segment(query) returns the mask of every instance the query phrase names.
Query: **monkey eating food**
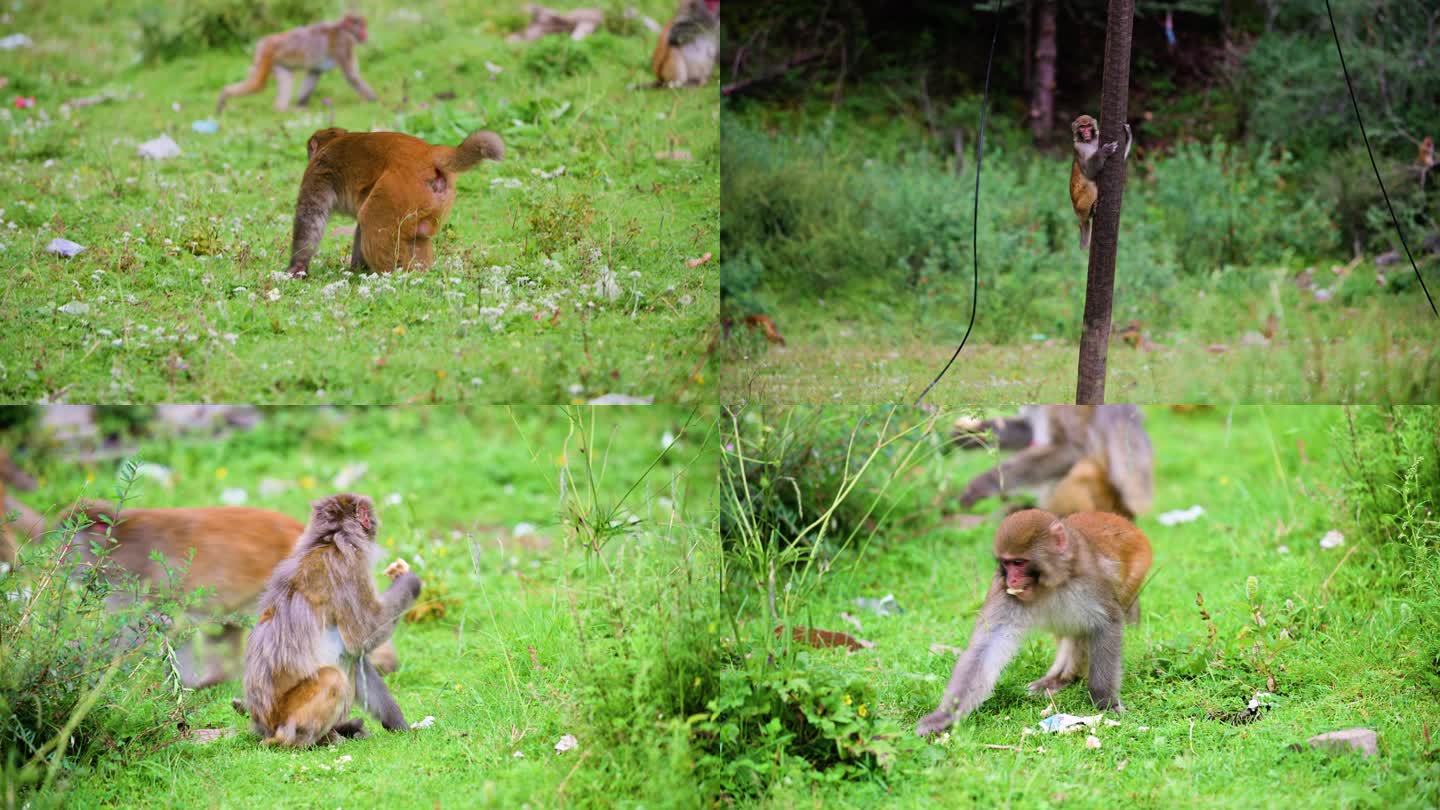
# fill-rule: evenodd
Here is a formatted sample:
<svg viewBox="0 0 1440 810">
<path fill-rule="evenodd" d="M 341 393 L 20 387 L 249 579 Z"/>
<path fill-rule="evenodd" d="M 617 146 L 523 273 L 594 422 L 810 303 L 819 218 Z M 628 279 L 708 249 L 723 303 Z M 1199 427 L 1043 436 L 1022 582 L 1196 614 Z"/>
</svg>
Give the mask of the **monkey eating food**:
<svg viewBox="0 0 1440 810">
<path fill-rule="evenodd" d="M 657 79 L 656 86 L 676 88 L 688 85 L 701 86 L 708 82 L 718 56 L 720 27 L 719 0 L 680 0 L 675 16 L 660 31 L 659 40 L 652 56 L 652 69 Z"/>
<path fill-rule="evenodd" d="M 1117 151 L 1118 143 L 1111 141 L 1102 146 L 1098 143 L 1099 133 L 1099 123 L 1089 115 L 1080 115 L 1071 125 L 1075 153 L 1072 165 L 1070 188 L 1073 209 L 1079 222 L 1079 241 L 1082 250 L 1088 249 L 1091 237 L 1093 212 L 1098 199 L 1098 186 L 1096 179 L 1104 167 L 1108 157 Z M 1126 143 L 1123 159 L 1128 160 L 1133 140 L 1130 126 L 1125 123 Z"/>
<path fill-rule="evenodd" d="M 346 493 L 315 501 L 310 521 L 292 553 L 275 569 L 260 603 L 260 614 L 245 651 L 244 700 L 235 707 L 251 717 L 253 727 L 265 745 L 301 748 L 343 737 L 363 735 L 363 720 L 347 718 L 355 700 L 387 730 L 408 730 L 401 709 L 366 656 L 389 638 L 402 613 L 416 601 L 422 583 L 401 560 L 391 564 L 385 572 L 393 582 L 383 595 L 377 592 L 370 572 L 379 547 L 374 543 L 378 524 L 370 498 Z"/>
<path fill-rule="evenodd" d="M 277 87 L 275 109 L 282 112 L 288 108 L 293 85 L 293 71 L 306 71 L 297 102 L 299 106 L 307 105 L 320 75 L 328 69 L 338 66 L 353 88 L 368 101 L 376 101 L 377 95 L 360 76 L 355 46 L 368 40 L 365 17 L 355 14 L 348 14 L 338 21 L 317 23 L 264 37 L 258 42 L 250 74 L 245 80 L 225 87 L 217 100 L 216 115 L 220 115 L 231 97 L 260 92 L 271 72 L 275 75 Z"/>
<path fill-rule="evenodd" d="M 357 133 L 334 127 L 315 132 L 307 143 L 308 162 L 297 201 L 288 271 L 292 277 L 304 277 L 320 243 L 329 214 L 335 210 L 357 218 L 350 268 L 386 274 L 396 268 L 425 269 L 433 263 L 432 239 L 444 224 L 454 200 L 456 176 L 484 160 L 498 161 L 504 157 L 503 140 L 491 131 L 475 131 L 457 147 L 433 145 L 409 135 L 390 132 Z"/>
<path fill-rule="evenodd" d="M 1048 630 L 1057 636 L 1057 656 L 1045 676 L 1029 684 L 1031 693 L 1051 693 L 1062 689 L 1084 674 L 1094 706 L 1103 710 L 1124 711 L 1119 696 L 1121 682 L 1123 625 L 1139 620 L 1138 596 L 1153 558 L 1149 542 L 1136 526 L 1115 515 L 1095 512 L 1081 513 L 1062 519 L 1042 510 L 1027 510 L 1008 516 L 998 528 L 993 546 L 997 569 L 966 650 L 959 656 L 938 708 L 918 722 L 917 733 L 923 737 L 939 732 L 970 713 L 990 696 L 1002 671 L 1017 652 L 1026 633 L 1032 629 Z"/>
<path fill-rule="evenodd" d="M 1000 449 L 1021 451 L 969 482 L 960 497 L 961 506 L 968 509 L 983 498 L 1023 490 L 1038 490 L 1042 508 L 1063 516 L 1077 512 L 1096 511 L 1110 512 L 1131 519 L 1149 510 L 1153 497 L 1153 450 L 1139 409 L 1132 405 L 1049 405 L 1023 407 L 1019 418 L 957 422 L 951 442 L 962 448 L 986 447 L 985 433 L 989 431 Z"/>
</svg>

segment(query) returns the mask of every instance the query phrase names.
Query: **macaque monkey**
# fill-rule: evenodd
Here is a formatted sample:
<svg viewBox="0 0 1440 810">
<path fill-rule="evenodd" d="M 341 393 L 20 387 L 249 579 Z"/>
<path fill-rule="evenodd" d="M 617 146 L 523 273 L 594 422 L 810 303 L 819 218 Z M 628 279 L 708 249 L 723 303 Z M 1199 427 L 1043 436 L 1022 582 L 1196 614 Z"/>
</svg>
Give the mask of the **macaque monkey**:
<svg viewBox="0 0 1440 810">
<path fill-rule="evenodd" d="M 1081 250 L 1088 249 L 1091 235 L 1093 210 L 1098 200 L 1098 187 L 1096 180 L 1110 155 L 1114 154 L 1118 148 L 1117 142 L 1109 142 L 1102 146 L 1098 143 L 1099 126 L 1095 119 L 1087 115 L 1081 115 L 1071 125 L 1075 152 L 1070 183 L 1070 192 L 1074 211 L 1079 221 L 1080 243 Z M 1128 160 L 1133 140 L 1129 123 L 1124 125 L 1127 140 L 1123 158 Z"/>
<path fill-rule="evenodd" d="M 596 8 L 581 8 L 566 12 L 557 11 L 540 5 L 527 3 L 525 9 L 530 16 L 530 21 L 525 31 L 507 36 L 507 41 L 513 42 L 532 41 L 548 35 L 557 34 L 564 34 L 576 41 L 582 40 L 604 24 L 604 12 Z"/>
<path fill-rule="evenodd" d="M 316 131 L 307 143 L 308 160 L 296 207 L 289 272 L 292 277 L 304 277 L 323 236 L 332 209 L 357 218 L 350 268 L 386 274 L 396 268 L 425 269 L 433 262 L 432 238 L 440 231 L 454 202 L 456 176 L 484 160 L 500 161 L 505 153 L 502 139 L 492 131 L 474 131 L 457 147 L 432 145 L 409 135 L 391 132 L 353 133 L 336 127 Z"/>
<path fill-rule="evenodd" d="M 660 31 L 659 40 L 652 56 L 652 68 L 657 80 L 655 87 L 703 86 L 708 82 L 718 57 L 720 24 L 719 0 L 681 0 L 674 18 Z"/>
<path fill-rule="evenodd" d="M 1119 696 L 1121 682 L 1123 625 L 1139 620 L 1138 595 L 1153 557 L 1148 540 L 1134 525 L 1116 515 L 1084 512 L 1062 519 L 1042 510 L 1027 510 L 1008 516 L 997 530 L 994 547 L 998 568 L 968 645 L 958 659 L 937 710 L 921 719 L 916 732 L 923 737 L 939 732 L 974 710 L 990 696 L 1001 672 L 1017 652 L 1027 631 L 1040 628 L 1057 634 L 1056 660 L 1044 677 L 1029 684 L 1031 693 L 1050 693 L 1063 689 L 1084 673 L 1094 705 L 1103 710 L 1123 711 Z"/>
<path fill-rule="evenodd" d="M 412 605 L 422 588 L 419 578 L 400 560 L 385 569 L 392 583 L 383 596 L 377 592 L 372 578 L 377 522 L 372 501 L 366 496 L 342 494 L 315 501 L 310 522 L 293 552 L 275 569 L 260 603 L 260 614 L 245 651 L 244 701 L 236 710 L 247 711 L 264 744 L 300 748 L 364 733 L 362 719 L 347 719 L 355 699 L 388 730 L 408 730 L 403 714 L 366 655 L 388 639 L 402 613 Z"/>
<path fill-rule="evenodd" d="M 353 88 L 368 101 L 376 101 L 377 95 L 360 76 L 355 46 L 368 40 L 365 17 L 355 14 L 348 14 L 338 21 L 317 23 L 264 37 L 259 41 L 249 76 L 243 81 L 224 87 L 217 102 L 216 114 L 220 116 L 229 98 L 259 92 L 273 69 L 277 86 L 275 109 L 282 112 L 288 108 L 293 85 L 293 71 L 305 71 L 297 103 L 302 107 L 307 105 L 320 75 L 328 69 L 338 66 Z"/>
<path fill-rule="evenodd" d="M 1419 147 L 1416 163 L 1420 174 L 1420 188 L 1424 189 L 1427 176 L 1430 171 L 1437 163 L 1434 154 L 1434 142 L 1430 136 L 1426 136 L 1422 141 Z"/>
<path fill-rule="evenodd" d="M 157 588 L 169 583 L 166 566 L 184 573 L 179 586 L 185 593 L 204 587 L 211 592 L 197 619 L 240 612 L 254 614 L 258 598 L 277 565 L 290 553 L 306 528 L 301 522 L 279 512 L 245 507 L 126 509 L 117 514 L 111 506 L 86 504 L 74 509 L 92 524 L 77 533 L 71 551 L 93 564 L 92 543 L 108 549 L 103 561 L 108 580 L 119 582 L 129 573 Z M 204 639 L 198 650 L 195 638 L 176 646 L 176 663 L 182 684 L 189 688 L 203 688 L 236 678 L 245 628 L 225 621 L 218 636 Z M 393 649 L 388 644 L 374 655 L 376 666 L 389 673 L 399 666 Z M 112 594 L 117 603 L 129 601 L 129 594 Z M 167 561 L 163 565 L 151 558 L 156 551 Z"/>
<path fill-rule="evenodd" d="M 961 495 L 960 505 L 967 509 L 983 498 L 1023 490 L 1039 491 L 1041 508 L 1062 516 L 1078 512 L 1103 511 L 1131 519 L 1148 511 L 1153 500 L 1153 451 L 1139 409 L 1132 405 L 1052 405 L 1023 407 L 1019 418 L 980 421 L 958 420 L 951 440 L 963 449 L 987 446 L 983 431 L 990 431 L 1000 449 L 1021 451 L 969 482 Z"/>
</svg>

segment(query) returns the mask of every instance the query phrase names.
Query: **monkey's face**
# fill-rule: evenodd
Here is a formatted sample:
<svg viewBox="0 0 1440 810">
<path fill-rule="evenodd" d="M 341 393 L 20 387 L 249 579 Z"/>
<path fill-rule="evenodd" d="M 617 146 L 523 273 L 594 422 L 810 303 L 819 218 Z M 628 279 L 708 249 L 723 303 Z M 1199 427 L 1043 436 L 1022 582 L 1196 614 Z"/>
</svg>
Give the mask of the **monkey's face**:
<svg viewBox="0 0 1440 810">
<path fill-rule="evenodd" d="M 1004 580 L 1006 593 L 1026 603 L 1033 601 L 1037 594 L 1037 587 L 1039 583 L 1039 570 L 1029 558 L 1001 556 L 998 560 L 1001 574 Z"/>
<path fill-rule="evenodd" d="M 363 43 L 367 41 L 367 35 L 366 22 L 364 17 L 358 15 L 350 14 L 344 17 L 343 22 L 344 27 L 355 37 L 358 42 Z"/>
<path fill-rule="evenodd" d="M 1098 135 L 1096 121 L 1091 117 L 1087 115 L 1082 115 L 1072 123 L 1072 132 L 1075 142 L 1088 143 L 1094 140 Z"/>
</svg>

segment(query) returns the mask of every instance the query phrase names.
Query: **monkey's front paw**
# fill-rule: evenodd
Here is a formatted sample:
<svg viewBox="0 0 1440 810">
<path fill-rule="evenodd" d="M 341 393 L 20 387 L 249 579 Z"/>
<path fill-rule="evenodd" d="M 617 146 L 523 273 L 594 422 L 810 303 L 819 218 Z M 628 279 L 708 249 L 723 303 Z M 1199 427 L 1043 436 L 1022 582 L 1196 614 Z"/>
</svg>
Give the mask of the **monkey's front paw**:
<svg viewBox="0 0 1440 810">
<path fill-rule="evenodd" d="M 410 568 L 403 558 L 396 558 L 384 571 L 385 575 L 393 580 L 405 574 L 410 572 Z"/>
<path fill-rule="evenodd" d="M 308 273 L 307 268 L 303 267 L 293 266 L 287 269 L 288 275 L 292 278 L 298 278 L 302 279 L 308 277 Z"/>
<path fill-rule="evenodd" d="M 950 726 L 953 722 L 953 717 L 948 713 L 938 710 L 927 715 L 918 722 L 916 729 L 917 736 L 927 737 L 942 731 Z"/>
<path fill-rule="evenodd" d="M 1113 155 L 1118 149 L 1118 142 L 1110 142 L 1103 145 L 1103 150 L 1106 155 Z"/>
</svg>

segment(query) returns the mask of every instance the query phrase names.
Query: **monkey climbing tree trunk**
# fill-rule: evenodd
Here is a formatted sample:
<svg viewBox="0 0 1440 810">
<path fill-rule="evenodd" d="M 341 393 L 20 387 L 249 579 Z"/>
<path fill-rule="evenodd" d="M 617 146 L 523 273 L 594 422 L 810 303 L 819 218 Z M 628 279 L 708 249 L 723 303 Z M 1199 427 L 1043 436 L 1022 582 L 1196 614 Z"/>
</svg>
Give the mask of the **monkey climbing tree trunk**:
<svg viewBox="0 0 1440 810">
<path fill-rule="evenodd" d="M 1038 29 L 1034 50 L 1034 77 L 1029 114 L 1033 140 L 1039 143 L 1050 137 L 1054 118 L 1057 50 L 1056 39 L 1056 26 L 1057 4 L 1054 0 L 1042 0 L 1038 8 Z"/>
<path fill-rule="evenodd" d="M 1120 152 L 1108 162 L 1098 178 L 1099 198 L 1094 214 L 1078 369 L 1076 404 L 1100 404 L 1104 402 L 1107 355 L 1111 321 L 1115 265 L 1121 207 L 1127 164 Z M 1128 111 L 1128 83 L 1133 17 L 1133 0 L 1109 0 L 1102 93 L 1100 144 L 1116 142 L 1122 151 L 1127 143 L 1125 129 Z"/>
</svg>

